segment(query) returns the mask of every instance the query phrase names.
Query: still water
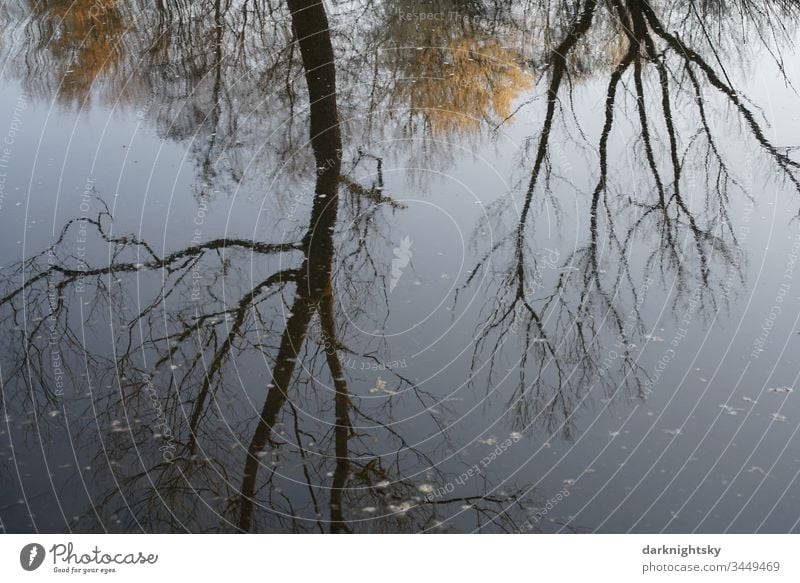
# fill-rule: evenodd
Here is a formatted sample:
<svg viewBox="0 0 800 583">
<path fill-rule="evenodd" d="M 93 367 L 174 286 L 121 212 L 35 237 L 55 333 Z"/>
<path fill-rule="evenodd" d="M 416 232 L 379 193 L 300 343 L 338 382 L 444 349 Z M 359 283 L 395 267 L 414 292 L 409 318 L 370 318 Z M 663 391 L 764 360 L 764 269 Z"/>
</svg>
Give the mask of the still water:
<svg viewBox="0 0 800 583">
<path fill-rule="evenodd" d="M 0 7 L 0 222 L 0 303 L 2 396 L 0 526 L 8 532 L 782 532 L 800 531 L 800 403 L 798 394 L 800 331 L 800 115 L 797 2 L 592 0 L 384 2 L 380 0 L 177 0 L 9 0 Z"/>
</svg>

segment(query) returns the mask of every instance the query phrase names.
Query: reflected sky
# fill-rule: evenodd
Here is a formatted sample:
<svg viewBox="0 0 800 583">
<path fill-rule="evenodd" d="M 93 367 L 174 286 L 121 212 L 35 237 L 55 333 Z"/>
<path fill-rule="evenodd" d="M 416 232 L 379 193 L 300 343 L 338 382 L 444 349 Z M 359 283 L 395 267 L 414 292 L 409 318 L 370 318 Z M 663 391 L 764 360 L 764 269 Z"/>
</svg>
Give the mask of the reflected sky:
<svg viewBox="0 0 800 583">
<path fill-rule="evenodd" d="M 0 527 L 14 532 L 797 532 L 797 376 L 800 179 L 795 53 L 797 7 L 794 2 L 641 2 L 634 0 L 433 2 L 213 0 L 190 2 L 11 0 L 0 9 L 3 76 L 0 85 L 0 198 L 3 446 Z"/>
</svg>

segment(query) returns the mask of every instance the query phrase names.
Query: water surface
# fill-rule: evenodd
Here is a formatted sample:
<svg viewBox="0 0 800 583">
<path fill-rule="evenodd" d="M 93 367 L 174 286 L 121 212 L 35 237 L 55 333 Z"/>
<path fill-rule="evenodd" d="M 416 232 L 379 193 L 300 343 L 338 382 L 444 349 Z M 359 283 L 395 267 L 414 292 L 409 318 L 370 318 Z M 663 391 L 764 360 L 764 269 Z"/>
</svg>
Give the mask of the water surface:
<svg viewBox="0 0 800 583">
<path fill-rule="evenodd" d="M 0 149 L 2 446 L 1 527 L 8 532 L 782 532 L 798 531 L 798 349 L 800 168 L 795 137 L 799 134 L 796 2 L 548 1 L 433 2 L 212 0 L 165 3 L 140 0 L 12 1 L 3 4 Z"/>
</svg>

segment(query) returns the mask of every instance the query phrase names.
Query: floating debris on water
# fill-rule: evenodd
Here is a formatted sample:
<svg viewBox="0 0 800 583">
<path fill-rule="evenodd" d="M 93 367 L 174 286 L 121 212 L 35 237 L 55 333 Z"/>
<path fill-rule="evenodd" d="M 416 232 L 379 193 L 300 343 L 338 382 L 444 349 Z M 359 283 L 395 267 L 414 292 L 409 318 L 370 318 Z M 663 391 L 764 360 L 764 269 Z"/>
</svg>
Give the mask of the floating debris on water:
<svg viewBox="0 0 800 583">
<path fill-rule="evenodd" d="M 380 393 L 388 395 L 394 395 L 399 394 L 395 391 L 393 391 L 386 388 L 387 384 L 386 381 L 379 377 L 375 380 L 375 385 L 369 389 L 369 394 L 375 394 Z"/>
<path fill-rule="evenodd" d="M 393 513 L 404 514 L 414 506 L 409 502 L 405 501 L 397 505 L 393 504 L 388 506 L 388 510 Z"/>
<path fill-rule="evenodd" d="M 744 410 L 740 409 L 730 406 L 726 404 L 720 404 L 719 407 L 723 409 L 727 414 L 734 416 L 738 415 L 740 411 Z"/>
</svg>

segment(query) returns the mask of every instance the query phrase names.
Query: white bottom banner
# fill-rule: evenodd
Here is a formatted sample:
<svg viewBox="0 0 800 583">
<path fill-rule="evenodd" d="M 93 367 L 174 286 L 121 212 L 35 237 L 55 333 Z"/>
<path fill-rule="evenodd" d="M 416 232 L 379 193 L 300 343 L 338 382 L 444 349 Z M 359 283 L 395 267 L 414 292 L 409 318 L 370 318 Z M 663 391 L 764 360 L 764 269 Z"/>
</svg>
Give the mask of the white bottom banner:
<svg viewBox="0 0 800 583">
<path fill-rule="evenodd" d="M 48 580 L 138 582 L 145 580 L 168 581 L 172 578 L 195 577 L 203 581 L 256 575 L 260 578 L 333 583 L 355 581 L 406 582 L 410 579 L 462 581 L 547 580 L 574 581 L 580 576 L 602 581 L 684 581 L 688 579 L 715 581 L 799 581 L 798 538 L 792 535 L 463 535 L 432 536 L 386 535 L 356 536 L 284 535 L 5 535 L 0 538 L 0 573 L 3 581 L 43 581 Z"/>
</svg>

